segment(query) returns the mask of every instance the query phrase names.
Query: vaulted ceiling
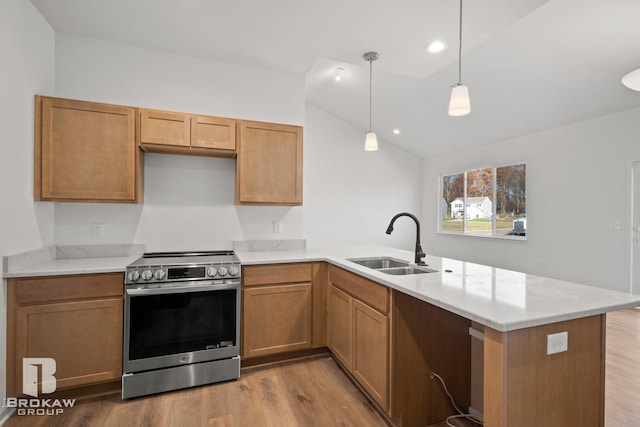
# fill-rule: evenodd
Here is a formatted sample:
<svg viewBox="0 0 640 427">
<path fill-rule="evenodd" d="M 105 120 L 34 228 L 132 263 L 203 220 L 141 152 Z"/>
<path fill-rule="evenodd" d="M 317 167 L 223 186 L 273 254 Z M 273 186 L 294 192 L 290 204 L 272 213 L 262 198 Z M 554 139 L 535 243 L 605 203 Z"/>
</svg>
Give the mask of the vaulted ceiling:
<svg viewBox="0 0 640 427">
<path fill-rule="evenodd" d="M 395 144 L 421 156 L 435 156 L 571 122 L 640 106 L 640 94 L 622 86 L 619 78 L 640 65 L 640 0 L 465 0 L 463 11 L 462 81 L 469 86 L 472 114 L 458 118 L 446 115 L 451 85 L 457 81 L 458 0 L 233 0 L 31 0 L 56 31 L 80 35 L 244 65 L 278 70 L 306 76 L 306 101 L 366 131 L 369 125 L 369 65 L 361 56 L 368 51 L 379 51 L 380 59 L 373 64 L 373 128 L 384 141 Z M 434 40 L 442 40 L 448 47 L 436 55 L 424 51 Z M 335 68 L 345 69 L 340 83 L 335 81 Z"/>
</svg>

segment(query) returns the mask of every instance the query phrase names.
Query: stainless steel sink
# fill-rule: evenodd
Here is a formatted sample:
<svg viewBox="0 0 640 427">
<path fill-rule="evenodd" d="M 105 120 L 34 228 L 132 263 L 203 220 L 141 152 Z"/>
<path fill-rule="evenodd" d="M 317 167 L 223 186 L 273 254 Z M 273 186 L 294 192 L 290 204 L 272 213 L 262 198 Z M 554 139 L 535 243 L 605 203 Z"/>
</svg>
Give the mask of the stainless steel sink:
<svg viewBox="0 0 640 427">
<path fill-rule="evenodd" d="M 398 267 L 394 268 L 378 269 L 378 271 L 388 274 L 395 275 L 407 275 L 420 274 L 433 273 L 438 271 L 423 267 L 409 266 L 404 267 Z"/>
<path fill-rule="evenodd" d="M 373 257 L 369 258 L 365 258 L 349 259 L 347 260 L 363 266 L 369 268 L 391 275 L 407 275 L 433 273 L 438 271 L 421 266 L 410 265 L 411 263 L 387 257 Z"/>
<path fill-rule="evenodd" d="M 363 266 L 373 269 L 383 269 L 399 267 L 406 267 L 411 263 L 386 257 L 374 257 L 372 258 L 367 258 L 349 259 L 347 260 Z"/>
</svg>

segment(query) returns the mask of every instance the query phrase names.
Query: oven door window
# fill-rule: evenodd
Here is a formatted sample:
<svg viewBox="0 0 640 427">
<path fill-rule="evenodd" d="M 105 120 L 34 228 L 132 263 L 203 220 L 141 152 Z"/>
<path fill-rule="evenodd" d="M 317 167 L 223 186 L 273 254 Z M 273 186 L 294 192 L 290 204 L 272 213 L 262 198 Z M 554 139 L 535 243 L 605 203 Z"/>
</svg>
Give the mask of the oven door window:
<svg viewBox="0 0 640 427">
<path fill-rule="evenodd" d="M 132 296 L 130 300 L 130 317 L 129 360 L 134 360 L 237 345 L 236 340 L 236 297 L 237 289 L 202 292 L 196 292 L 160 295 Z"/>
</svg>

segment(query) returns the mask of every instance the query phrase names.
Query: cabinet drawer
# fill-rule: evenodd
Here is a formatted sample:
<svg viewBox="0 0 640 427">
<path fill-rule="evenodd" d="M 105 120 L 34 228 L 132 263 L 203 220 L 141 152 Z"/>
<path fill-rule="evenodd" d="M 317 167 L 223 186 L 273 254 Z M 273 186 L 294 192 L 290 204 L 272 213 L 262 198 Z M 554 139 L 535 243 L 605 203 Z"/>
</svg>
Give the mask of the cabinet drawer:
<svg viewBox="0 0 640 427">
<path fill-rule="evenodd" d="M 337 267 L 331 266 L 329 273 L 329 279 L 331 283 L 348 293 L 371 306 L 382 313 L 386 314 L 389 313 L 389 289 L 383 286 L 346 271 Z"/>
<path fill-rule="evenodd" d="M 243 282 L 244 286 L 252 286 L 286 283 L 312 282 L 312 264 L 308 263 L 297 263 L 295 264 L 275 264 L 269 265 L 247 266 L 243 267 Z"/>
<path fill-rule="evenodd" d="M 124 289 L 124 273 L 107 273 L 101 274 L 41 277 L 13 279 L 9 281 L 15 292 L 15 302 L 19 305 L 45 303 L 56 301 L 62 301 L 108 297 L 122 297 Z"/>
</svg>

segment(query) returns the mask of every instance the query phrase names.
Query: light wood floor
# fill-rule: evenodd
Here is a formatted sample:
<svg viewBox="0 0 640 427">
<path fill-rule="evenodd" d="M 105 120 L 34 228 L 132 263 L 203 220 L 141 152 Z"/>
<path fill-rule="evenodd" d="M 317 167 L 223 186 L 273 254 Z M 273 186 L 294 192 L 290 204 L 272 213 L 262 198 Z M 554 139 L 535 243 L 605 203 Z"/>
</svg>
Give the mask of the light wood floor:
<svg viewBox="0 0 640 427">
<path fill-rule="evenodd" d="M 327 427 L 341 426 L 386 427 L 385 422 L 329 356 L 313 359 L 243 370 L 240 380 L 125 401 L 120 400 L 119 395 L 80 401 L 71 409 L 66 409 L 62 417 L 44 416 L 39 417 L 13 416 L 4 427 L 70 426 L 77 427 L 127 426 L 207 427 L 281 427 L 310 426 Z M 625 310 L 607 315 L 607 349 L 605 427 L 629 427 L 640 426 L 640 310 Z"/>
<path fill-rule="evenodd" d="M 4 427 L 71 426 L 84 427 L 105 426 L 122 427 L 126 426 L 209 427 L 252 427 L 337 426 L 386 427 L 386 423 L 366 399 L 350 381 L 330 357 L 324 357 L 243 370 L 240 380 L 205 386 L 124 401 L 117 395 L 77 402 L 74 408 L 65 410 L 62 416 L 13 416 Z"/>
<path fill-rule="evenodd" d="M 640 310 L 630 309 L 607 314 L 607 338 L 605 400 L 605 427 L 627 427 L 640 426 Z"/>
</svg>

